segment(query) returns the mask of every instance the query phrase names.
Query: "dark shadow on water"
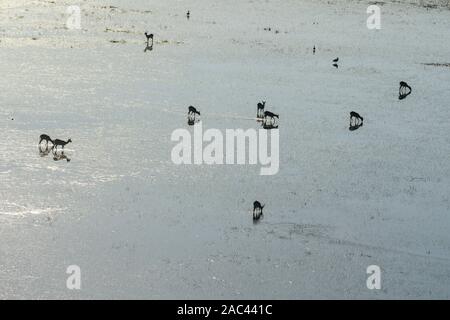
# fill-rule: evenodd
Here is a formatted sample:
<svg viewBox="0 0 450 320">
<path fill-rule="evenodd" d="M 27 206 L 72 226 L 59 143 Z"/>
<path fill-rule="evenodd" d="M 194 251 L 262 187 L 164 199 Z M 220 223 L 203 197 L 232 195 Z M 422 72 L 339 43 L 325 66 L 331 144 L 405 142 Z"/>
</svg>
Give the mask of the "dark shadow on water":
<svg viewBox="0 0 450 320">
<path fill-rule="evenodd" d="M 264 218 L 263 214 L 261 214 L 258 219 L 253 218 L 253 224 L 256 225 L 260 223 L 263 219 Z"/>
<path fill-rule="evenodd" d="M 54 147 L 49 148 L 48 143 L 45 147 L 44 149 L 42 146 L 43 145 L 39 145 L 38 147 L 39 155 L 42 157 L 48 156 L 51 151 L 52 151 Z"/>
<path fill-rule="evenodd" d="M 404 99 L 412 93 L 410 92 L 406 94 L 399 94 L 399 100 L 403 100 Z"/>
<path fill-rule="evenodd" d="M 261 122 L 262 129 L 263 128 L 267 130 L 274 129 L 278 129 L 278 122 L 279 118 L 275 116 L 264 116 L 264 117 L 257 120 L 259 122 Z"/>
<path fill-rule="evenodd" d="M 192 126 L 201 121 L 199 120 L 201 119 L 194 117 L 196 116 L 192 117 L 189 117 L 188 115 L 188 120 L 187 122 L 189 126 Z"/>
<path fill-rule="evenodd" d="M 188 116 L 188 120 L 187 122 L 189 126 L 192 126 L 201 121 L 199 120 L 201 119 L 194 117 L 196 116 Z"/>
<path fill-rule="evenodd" d="M 71 160 L 72 159 L 68 158 L 64 151 L 64 150 L 59 151 L 53 146 L 49 147 L 47 144 L 44 149 L 41 144 L 40 146 L 39 144 L 38 149 L 40 157 L 47 157 L 51 152 L 53 156 L 53 160 L 56 161 L 67 160 L 65 161 L 70 162 Z"/>
<path fill-rule="evenodd" d="M 262 125 L 263 129 L 269 130 L 274 129 L 278 129 L 278 125 L 266 124 L 263 123 Z"/>
<path fill-rule="evenodd" d="M 363 126 L 363 123 L 358 123 L 360 124 L 351 125 L 349 126 L 349 130 L 352 131 L 354 131 L 358 129 Z"/>
<path fill-rule="evenodd" d="M 144 52 L 151 51 L 153 50 L 153 43 L 150 45 L 147 44 L 145 50 L 144 48 Z"/>
<path fill-rule="evenodd" d="M 66 156 L 64 150 L 63 150 L 59 152 L 56 150 L 55 150 L 52 152 L 53 156 L 53 160 L 56 161 L 67 160 L 65 161 L 69 162 L 72 160 Z"/>
</svg>

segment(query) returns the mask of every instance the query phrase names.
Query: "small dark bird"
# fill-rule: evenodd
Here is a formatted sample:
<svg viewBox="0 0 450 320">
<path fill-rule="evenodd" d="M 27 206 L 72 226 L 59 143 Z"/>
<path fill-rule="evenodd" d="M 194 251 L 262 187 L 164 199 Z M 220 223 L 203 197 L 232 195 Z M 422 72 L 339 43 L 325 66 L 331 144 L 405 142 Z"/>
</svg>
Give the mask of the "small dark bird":
<svg viewBox="0 0 450 320">
<path fill-rule="evenodd" d="M 189 20 L 190 16 L 190 11 L 188 11 L 186 15 L 188 20 Z"/>
<path fill-rule="evenodd" d="M 337 58 L 332 61 L 335 63 L 337 63 L 339 60 L 339 58 Z"/>
<path fill-rule="evenodd" d="M 313 53 L 314 55 L 316 51 L 316 47 L 314 45 L 313 49 Z"/>
<path fill-rule="evenodd" d="M 338 64 L 334 63 L 333 66 L 333 67 L 338 68 Z"/>
<path fill-rule="evenodd" d="M 47 146 L 49 141 L 53 143 L 54 144 L 53 140 L 51 139 L 49 135 L 45 134 L 41 134 L 40 137 L 39 144 L 38 142 L 39 146 L 43 140 L 44 141 L 45 139 Z"/>
<path fill-rule="evenodd" d="M 261 217 L 263 214 L 263 212 L 262 211 L 265 205 L 260 205 L 262 204 L 258 201 L 254 201 L 253 218 L 254 221 L 258 221 Z"/>
</svg>

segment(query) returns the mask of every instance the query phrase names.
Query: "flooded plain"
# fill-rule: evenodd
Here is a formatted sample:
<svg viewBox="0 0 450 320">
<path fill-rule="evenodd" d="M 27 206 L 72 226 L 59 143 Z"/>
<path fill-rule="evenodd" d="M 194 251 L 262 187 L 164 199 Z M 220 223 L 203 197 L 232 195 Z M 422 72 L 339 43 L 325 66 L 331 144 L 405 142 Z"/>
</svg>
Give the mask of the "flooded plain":
<svg viewBox="0 0 450 320">
<path fill-rule="evenodd" d="M 81 1 L 81 30 L 66 29 L 68 1 L 7 1 L 0 1 L 0 209 L 0 299 L 92 299 L 113 298 L 161 299 L 450 298 L 450 163 L 449 84 L 450 10 L 400 3 L 382 5 L 382 30 L 370 30 L 366 28 L 367 1 L 192 1 L 188 4 L 180 1 Z M 280 171 L 274 176 L 259 176 L 260 165 L 175 165 L 171 159 L 171 133 L 178 128 L 194 129 L 187 125 L 187 107 L 192 104 L 200 110 L 204 129 L 260 129 L 255 119 L 257 102 L 266 99 L 269 109 L 280 115 Z M 64 140 L 71 139 L 62 158 L 40 152 L 37 144 L 42 133 Z M 382 290 L 368 290 L 366 268 L 374 264 L 382 269 Z M 67 266 L 79 265 L 82 276 L 82 290 L 66 289 Z M 355 110 L 364 117 L 364 126 L 349 132 L 349 112 Z M 251 219 L 254 200 L 264 203 L 264 219 L 255 225 Z M 411 96 L 398 100 L 398 83 L 404 79 L 413 87 Z M 146 52 L 145 30 L 154 34 L 154 49 Z M 332 66 L 334 58 L 339 57 L 339 69 Z"/>
</svg>

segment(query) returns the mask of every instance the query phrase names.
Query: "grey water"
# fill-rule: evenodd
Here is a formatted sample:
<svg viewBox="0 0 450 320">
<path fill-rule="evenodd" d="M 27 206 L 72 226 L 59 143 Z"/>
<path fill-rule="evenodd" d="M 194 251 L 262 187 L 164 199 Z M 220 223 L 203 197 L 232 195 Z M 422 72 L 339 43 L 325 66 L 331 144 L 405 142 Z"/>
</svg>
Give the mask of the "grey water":
<svg viewBox="0 0 450 320">
<path fill-rule="evenodd" d="M 53 21 L 38 18 L 64 14 L 64 6 L 38 7 L 17 27 L 8 20 L 0 47 L 0 132 L 0 298 L 15 299 L 95 299 L 108 298 L 191 299 L 402 298 L 448 298 L 450 293 L 448 123 L 423 116 L 424 108 L 448 118 L 448 71 L 419 65 L 432 57 L 443 60 L 449 43 L 426 35 L 430 27 L 448 38 L 449 11 L 433 12 L 437 25 L 431 26 L 421 7 L 406 8 L 416 18 L 417 35 L 398 34 L 411 21 L 393 20 L 384 37 L 362 36 L 367 29 L 355 29 L 365 6 L 308 2 L 257 5 L 251 2 L 239 2 L 235 7 L 216 1 L 208 10 L 200 0 L 188 8 L 175 3 L 141 4 L 114 3 L 119 9 L 102 9 L 98 0 L 90 8 L 86 30 L 75 33 L 53 28 Z M 176 165 L 171 161 L 172 131 L 187 126 L 187 106 L 194 105 L 201 111 L 203 128 L 230 129 L 261 128 L 255 120 L 256 103 L 266 99 L 271 110 L 280 114 L 280 173 L 261 177 L 258 165 Z M 40 156 L 37 143 L 41 133 L 72 142 L 65 147 L 66 160 L 55 161 L 52 154 Z M 366 289 L 367 266 L 376 264 L 383 270 L 383 289 L 374 291 Z M 407 37 L 403 46 L 415 46 L 416 56 L 404 58 L 394 53 L 401 49 L 372 51 L 374 43 L 381 48 L 390 48 L 400 38 Z M 82 277 L 81 291 L 66 288 L 67 266 L 79 265 Z M 399 103 L 397 82 L 406 77 L 419 89 Z M 352 132 L 348 130 L 348 113 L 354 109 L 364 115 L 364 126 Z M 334 16 L 334 8 L 341 8 L 348 37 L 329 39 L 343 21 Z M 255 225 L 251 219 L 254 200 L 265 203 L 263 220 Z M 147 28 L 156 34 L 154 49 L 144 53 Z M 319 11 L 323 13 L 317 30 L 308 17 Z M 38 40 L 27 40 L 34 25 L 42 27 Z M 256 6 L 258 14 L 243 20 L 242 12 Z M 2 14 L 12 18 L 21 14 L 21 7 Z M 276 35 L 263 30 L 269 24 L 282 31 Z M 330 65 L 338 51 L 340 58 L 339 70 Z M 431 43 L 425 46 L 410 40 L 418 37 Z M 314 56 L 309 51 L 315 43 L 319 50 Z M 184 15 L 186 10 L 192 11 L 188 22 Z M 350 44 L 358 38 L 359 50 Z M 387 7 L 395 15 L 398 7 Z"/>
</svg>

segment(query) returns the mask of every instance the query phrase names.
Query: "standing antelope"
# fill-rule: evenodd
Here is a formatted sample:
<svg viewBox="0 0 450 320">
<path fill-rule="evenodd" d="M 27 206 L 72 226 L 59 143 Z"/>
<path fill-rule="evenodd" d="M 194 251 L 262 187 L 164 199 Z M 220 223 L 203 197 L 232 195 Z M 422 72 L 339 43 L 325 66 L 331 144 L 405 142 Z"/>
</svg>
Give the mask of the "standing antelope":
<svg viewBox="0 0 450 320">
<path fill-rule="evenodd" d="M 153 50 L 153 34 L 148 34 L 146 31 L 145 34 L 147 40 L 146 49 L 145 47 L 144 52 L 151 51 Z M 151 44 L 150 46 L 149 41 L 151 38 Z"/>
<path fill-rule="evenodd" d="M 199 115 L 200 117 L 200 112 L 194 107 L 193 106 L 189 106 L 188 109 L 188 123 L 189 125 L 193 125 L 196 121 L 196 115 Z"/>
<path fill-rule="evenodd" d="M 253 219 L 254 221 L 258 221 L 260 219 L 263 214 L 263 212 L 262 211 L 265 205 L 260 205 L 262 204 L 258 201 L 254 201 L 253 215 Z"/>
<path fill-rule="evenodd" d="M 195 107 L 191 106 L 189 106 L 188 111 L 188 115 L 192 115 L 191 116 L 193 115 L 195 119 L 195 114 L 201 115 L 200 114 L 200 113 Z"/>
<path fill-rule="evenodd" d="M 43 140 L 44 141 L 45 139 L 47 146 L 49 141 L 53 143 L 54 144 L 53 140 L 51 139 L 49 135 L 45 134 L 41 134 L 40 137 L 39 144 L 38 142 L 39 146 Z"/>
<path fill-rule="evenodd" d="M 153 47 L 153 34 L 148 34 L 147 32 L 143 33 L 145 34 L 147 41 L 147 47 L 152 47 Z M 150 38 L 152 42 L 151 46 L 149 44 L 149 42 Z"/>
<path fill-rule="evenodd" d="M 277 114 L 275 114 L 269 111 L 264 111 L 263 123 L 263 127 L 264 127 L 267 129 L 273 129 L 278 128 L 278 125 L 276 125 L 276 121 L 275 118 L 279 119 L 279 115 Z"/>
<path fill-rule="evenodd" d="M 265 105 L 266 101 L 262 101 L 257 104 L 257 118 L 262 118 L 263 116 Z"/>
<path fill-rule="evenodd" d="M 64 149 L 65 145 L 72 142 L 72 141 L 70 138 L 66 141 L 64 141 L 59 139 L 55 139 L 53 142 L 55 149 L 56 151 L 59 145 L 60 147 L 61 145 L 62 149 Z"/>
<path fill-rule="evenodd" d="M 399 92 L 399 100 L 406 98 L 410 93 L 411 95 L 412 89 L 406 82 L 402 81 L 398 84 L 400 85 Z"/>
<path fill-rule="evenodd" d="M 363 123 L 363 117 L 360 116 L 357 112 L 351 111 L 350 114 L 350 127 L 355 126 L 357 126 Z M 355 123 L 353 124 L 352 120 L 355 119 Z"/>
<path fill-rule="evenodd" d="M 267 117 L 274 118 L 279 118 L 279 115 L 277 114 L 275 114 L 269 111 L 265 111 L 264 113 L 264 117 L 267 118 Z"/>
</svg>

